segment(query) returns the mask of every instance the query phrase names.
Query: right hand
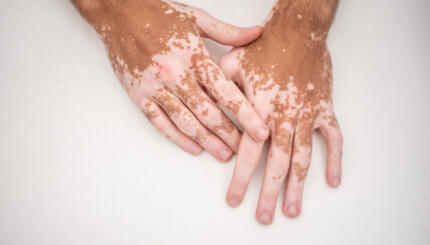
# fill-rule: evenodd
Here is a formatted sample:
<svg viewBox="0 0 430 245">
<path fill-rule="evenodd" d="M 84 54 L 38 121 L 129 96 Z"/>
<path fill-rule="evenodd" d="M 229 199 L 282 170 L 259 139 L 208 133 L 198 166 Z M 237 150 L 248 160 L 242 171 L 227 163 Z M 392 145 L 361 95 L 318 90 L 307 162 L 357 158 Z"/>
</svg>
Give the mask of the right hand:
<svg viewBox="0 0 430 245">
<path fill-rule="evenodd" d="M 247 44 L 257 38 L 261 32 L 261 27 L 239 28 L 226 24 L 212 17 L 203 10 L 168 1 L 150 0 L 141 1 L 125 0 L 73 0 L 74 3 L 86 19 L 98 32 L 106 46 L 114 70 L 134 102 L 148 117 L 158 130 L 186 151 L 196 155 L 205 149 L 221 162 L 228 161 L 238 149 L 242 134 L 216 104 L 215 99 L 234 115 L 253 139 L 260 142 L 266 140 L 269 134 L 268 129 L 263 121 L 233 82 L 226 78 L 206 49 L 200 37 L 208 37 L 224 45 L 239 46 Z"/>
</svg>

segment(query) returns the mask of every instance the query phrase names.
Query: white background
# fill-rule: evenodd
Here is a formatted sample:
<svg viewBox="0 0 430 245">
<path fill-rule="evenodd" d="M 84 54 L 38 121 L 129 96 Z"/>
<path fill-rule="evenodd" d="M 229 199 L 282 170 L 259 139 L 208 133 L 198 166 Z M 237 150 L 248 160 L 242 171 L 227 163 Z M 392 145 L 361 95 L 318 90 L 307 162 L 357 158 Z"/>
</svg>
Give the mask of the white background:
<svg viewBox="0 0 430 245">
<path fill-rule="evenodd" d="M 282 215 L 279 205 L 273 226 L 262 226 L 256 222 L 254 216 L 263 170 L 262 164 L 242 205 L 234 210 L 225 203 L 225 196 L 235 161 L 225 165 L 219 164 L 206 153 L 199 157 L 192 157 L 184 153 L 157 132 L 131 102 L 113 74 L 101 42 L 68 1 L 52 0 L 0 0 L 0 245 L 125 244 L 412 244 L 430 244 L 430 78 L 430 2 L 425 0 L 404 1 L 382 0 L 342 0 L 328 41 L 334 60 L 334 93 L 335 107 L 345 138 L 343 183 L 339 189 L 329 189 L 324 180 L 325 146 L 321 137 L 315 133 L 313 161 L 305 187 L 303 213 L 300 218 L 292 220 Z M 183 2 L 204 8 L 214 15 L 230 23 L 247 26 L 262 23 L 274 2 L 265 0 L 188 0 Z M 229 49 L 208 42 L 209 49 L 217 59 Z"/>
</svg>

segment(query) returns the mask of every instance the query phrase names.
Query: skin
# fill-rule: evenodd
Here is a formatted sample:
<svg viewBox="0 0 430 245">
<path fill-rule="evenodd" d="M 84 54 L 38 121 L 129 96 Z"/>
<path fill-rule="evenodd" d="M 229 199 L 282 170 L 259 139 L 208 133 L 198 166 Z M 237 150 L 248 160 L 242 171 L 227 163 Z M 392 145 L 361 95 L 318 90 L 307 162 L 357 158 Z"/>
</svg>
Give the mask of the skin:
<svg viewBox="0 0 430 245">
<path fill-rule="evenodd" d="M 326 38 L 335 14 L 338 2 L 334 0 L 279 0 L 274 7 L 265 24 L 261 38 L 244 47 L 234 49 L 220 60 L 220 68 L 242 88 L 246 96 L 269 126 L 271 134 L 271 144 L 264 178 L 256 213 L 257 220 L 264 225 L 272 223 L 278 198 L 283 184 L 287 185 L 283 206 L 283 213 L 287 216 L 293 218 L 300 215 L 304 183 L 311 159 L 312 145 L 312 132 L 319 128 L 327 144 L 327 160 L 326 177 L 328 185 L 335 188 L 341 184 L 341 160 L 343 139 L 333 109 L 331 89 L 332 85 L 332 69 L 330 56 L 326 44 Z M 235 169 L 227 195 L 227 201 L 233 208 L 242 202 L 252 175 L 259 161 L 264 143 L 255 141 L 246 132 L 241 141 Z"/>
<path fill-rule="evenodd" d="M 225 107 L 244 127 L 247 133 L 255 140 L 260 142 L 266 140 L 269 135 L 268 127 L 235 84 L 223 74 L 204 46 L 201 37 L 208 37 L 224 45 L 237 46 L 245 45 L 258 37 L 261 32 L 261 27 L 245 28 L 238 28 L 219 21 L 202 10 L 170 1 L 149 0 L 74 0 L 72 2 L 99 34 L 105 45 L 114 70 L 122 84 L 135 104 L 141 109 L 156 128 L 184 150 L 195 155 L 200 154 L 204 148 L 221 162 L 228 161 L 239 148 L 241 133 L 216 104 L 216 101 Z"/>
</svg>

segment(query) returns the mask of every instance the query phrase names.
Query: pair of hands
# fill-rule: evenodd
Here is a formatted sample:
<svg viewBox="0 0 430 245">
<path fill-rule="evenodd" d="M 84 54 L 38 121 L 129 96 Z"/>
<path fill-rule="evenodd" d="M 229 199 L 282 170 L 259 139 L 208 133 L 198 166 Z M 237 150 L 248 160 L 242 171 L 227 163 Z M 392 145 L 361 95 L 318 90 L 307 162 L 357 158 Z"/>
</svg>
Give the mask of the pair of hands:
<svg viewBox="0 0 430 245">
<path fill-rule="evenodd" d="M 259 161 L 265 140 L 270 136 L 271 146 L 256 215 L 259 222 L 266 224 L 272 223 L 277 199 L 284 181 L 288 179 L 283 210 L 288 217 L 295 217 L 300 214 L 304 180 L 310 164 L 312 144 L 312 131 L 320 129 L 327 142 L 327 183 L 334 187 L 340 185 L 342 138 L 333 110 L 331 95 L 331 61 L 325 42 L 337 5 L 337 0 L 278 0 L 263 28 L 238 28 L 219 21 L 202 10 L 170 1 L 150 0 L 72 0 L 84 17 L 97 31 L 106 45 L 110 60 L 118 77 L 134 102 L 145 114 L 156 128 L 187 152 L 198 156 L 205 149 L 221 162 L 228 161 L 234 153 L 238 153 L 236 166 L 227 196 L 227 202 L 234 207 L 241 203 L 253 172 Z M 237 47 L 223 57 L 218 66 L 204 46 L 201 37 L 208 37 L 222 44 Z M 224 106 L 243 126 L 246 131 L 243 135 L 217 105 L 216 101 Z"/>
</svg>

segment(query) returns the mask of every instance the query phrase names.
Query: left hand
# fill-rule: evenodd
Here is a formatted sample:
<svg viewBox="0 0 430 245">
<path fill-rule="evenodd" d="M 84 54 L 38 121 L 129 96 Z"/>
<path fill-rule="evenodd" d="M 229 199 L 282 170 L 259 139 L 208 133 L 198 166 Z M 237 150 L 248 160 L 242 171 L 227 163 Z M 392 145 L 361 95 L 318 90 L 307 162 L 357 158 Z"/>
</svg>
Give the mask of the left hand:
<svg viewBox="0 0 430 245">
<path fill-rule="evenodd" d="M 271 146 L 256 215 L 259 222 L 267 225 L 272 222 L 279 193 L 288 173 L 288 179 L 284 202 L 283 211 L 288 217 L 296 217 L 300 214 L 304 181 L 311 161 L 312 141 L 312 132 L 316 129 L 320 129 L 328 145 L 326 178 L 329 185 L 335 187 L 340 184 L 341 176 L 342 136 L 334 113 L 331 95 L 332 73 L 331 59 L 325 41 L 336 7 L 333 1 L 317 1 L 279 0 L 273 11 L 273 16 L 265 25 L 262 36 L 256 41 L 245 47 L 234 49 L 220 60 L 220 68 L 243 89 L 248 99 L 266 122 L 271 130 Z M 242 201 L 253 172 L 258 164 L 264 143 L 254 141 L 248 134 L 244 134 L 240 146 L 235 169 L 227 196 L 228 203 L 232 206 L 238 206 Z M 314 2 L 309 6 L 302 6 L 304 2 Z"/>
<path fill-rule="evenodd" d="M 243 28 L 232 26 L 214 18 L 204 10 L 165 0 L 73 0 L 73 2 L 83 16 L 97 31 L 105 44 L 115 72 L 133 101 L 148 117 L 158 130 L 186 151 L 197 156 L 204 148 L 220 162 L 227 162 L 238 149 L 241 136 L 240 132 L 214 101 L 214 98 L 227 109 L 244 127 L 246 131 L 258 141 L 265 141 L 269 134 L 264 122 L 235 84 L 224 76 L 204 45 L 202 37 L 208 37 L 225 45 L 240 46 L 249 43 L 260 35 L 261 27 Z"/>
</svg>

